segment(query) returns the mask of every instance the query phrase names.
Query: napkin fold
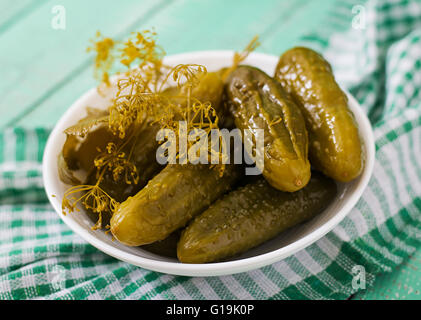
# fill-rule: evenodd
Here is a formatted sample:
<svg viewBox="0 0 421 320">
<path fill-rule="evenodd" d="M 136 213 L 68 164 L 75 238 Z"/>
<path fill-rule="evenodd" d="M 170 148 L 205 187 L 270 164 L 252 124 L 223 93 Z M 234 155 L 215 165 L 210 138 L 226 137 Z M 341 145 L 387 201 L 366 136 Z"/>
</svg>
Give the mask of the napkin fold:
<svg viewBox="0 0 421 320">
<path fill-rule="evenodd" d="M 49 130 L 42 128 L 27 130 L 20 128 L 8 128 L 0 133 L 0 299 L 344 299 L 372 284 L 378 274 L 391 271 L 418 249 L 421 240 L 421 1 L 388 0 L 352 1 L 341 1 L 330 11 L 323 26 L 302 38 L 301 44 L 321 52 L 331 63 L 338 82 L 355 96 L 368 115 L 373 125 L 376 143 L 376 161 L 372 178 L 361 199 L 347 217 L 331 232 L 311 246 L 284 260 L 254 271 L 228 276 L 201 278 L 194 278 L 161 274 L 127 264 L 102 253 L 87 243 L 63 224 L 48 202 L 43 188 L 41 166 L 42 156 Z"/>
</svg>

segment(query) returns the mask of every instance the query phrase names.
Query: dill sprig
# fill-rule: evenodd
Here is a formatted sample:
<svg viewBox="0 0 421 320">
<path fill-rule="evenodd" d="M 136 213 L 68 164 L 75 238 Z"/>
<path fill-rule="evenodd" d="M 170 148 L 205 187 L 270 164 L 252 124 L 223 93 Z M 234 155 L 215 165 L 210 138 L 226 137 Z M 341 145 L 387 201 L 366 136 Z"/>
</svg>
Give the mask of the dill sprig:
<svg viewBox="0 0 421 320">
<path fill-rule="evenodd" d="M 99 154 L 95 157 L 93 166 L 97 171 L 96 181 L 94 185 L 82 184 L 71 187 L 64 193 L 62 205 L 63 213 L 78 210 L 78 202 L 98 215 L 98 220 L 94 227 L 99 229 L 102 225 L 102 214 L 106 212 L 114 213 L 119 203 L 100 187 L 106 171 L 111 172 L 112 179 L 128 184 L 137 184 L 139 180 L 139 173 L 131 157 L 137 136 L 136 131 L 147 123 L 158 123 L 161 128 L 168 128 L 173 130 L 179 140 L 180 120 L 187 124 L 187 132 L 201 132 L 210 137 L 212 129 L 219 129 L 220 122 L 216 109 L 207 101 L 202 101 L 193 95 L 194 88 L 200 84 L 200 77 L 208 72 L 202 64 L 180 64 L 172 68 L 162 63 L 166 52 L 156 43 L 156 34 L 152 29 L 141 32 L 132 33 L 126 41 L 114 40 L 103 36 L 98 32 L 87 51 L 95 51 L 94 76 L 100 80 L 102 85 L 111 86 L 109 73 L 114 72 L 119 73 L 116 85 L 116 93 L 108 110 L 108 114 L 99 119 L 88 119 L 67 130 L 68 135 L 81 132 L 81 137 L 85 137 L 96 124 L 105 122 L 112 134 L 119 138 L 108 143 L 104 150 L 98 149 Z M 225 166 L 226 154 L 225 142 L 220 136 L 219 148 L 214 148 L 212 139 L 208 139 L 208 158 L 220 158 L 220 164 L 211 166 L 216 168 L 223 174 Z M 244 60 L 259 44 L 256 36 L 243 51 L 234 55 L 233 64 L 222 76 L 225 77 Z M 168 95 L 165 91 L 171 84 L 176 84 L 179 91 L 175 96 Z M 185 151 L 177 150 L 177 158 L 186 156 Z M 200 139 L 188 142 L 187 151 Z"/>
<path fill-rule="evenodd" d="M 234 53 L 233 60 L 231 67 L 227 68 L 224 72 L 222 76 L 223 80 L 225 80 L 233 70 L 234 70 L 248 57 L 251 52 L 255 51 L 256 48 L 260 46 L 259 37 L 256 35 L 240 53 L 236 52 Z"/>
<path fill-rule="evenodd" d="M 62 203 L 62 210 L 63 214 L 70 213 L 75 211 L 79 212 L 78 204 L 81 203 L 85 208 L 98 214 L 98 220 L 92 228 L 94 230 L 102 227 L 102 215 L 106 212 L 114 213 L 118 207 L 119 203 L 114 199 L 99 186 L 103 176 L 102 174 L 95 185 L 77 185 L 70 188 L 64 193 Z"/>
<path fill-rule="evenodd" d="M 136 166 L 130 161 L 131 154 L 133 150 L 133 145 L 128 156 L 126 156 L 126 153 L 122 151 L 122 147 L 118 148 L 116 144 L 110 141 L 106 147 L 106 151 L 97 150 L 101 152 L 94 160 L 94 164 L 98 171 L 105 168 L 112 172 L 112 174 L 114 181 L 119 181 L 122 176 L 124 177 L 124 182 L 127 184 L 138 184 L 139 180 L 139 177 Z"/>
</svg>

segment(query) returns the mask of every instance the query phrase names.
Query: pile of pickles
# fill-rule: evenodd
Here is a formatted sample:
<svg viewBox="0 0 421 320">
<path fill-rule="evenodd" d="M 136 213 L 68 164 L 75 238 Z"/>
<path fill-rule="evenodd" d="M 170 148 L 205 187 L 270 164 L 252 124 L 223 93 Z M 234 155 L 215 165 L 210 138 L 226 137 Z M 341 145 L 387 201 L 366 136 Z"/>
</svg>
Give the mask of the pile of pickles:
<svg viewBox="0 0 421 320">
<path fill-rule="evenodd" d="M 259 134 L 264 131 L 264 165 L 260 176 L 245 176 L 243 164 L 227 164 L 222 175 L 207 164 L 169 164 L 163 167 L 157 163 L 155 155 L 158 144 L 155 138 L 160 126 L 154 124 L 143 124 L 136 129 L 133 152 L 133 163 L 137 170 L 136 183 L 117 183 L 111 173 L 106 173 L 99 184 L 117 203 L 114 211 L 102 216 L 101 226 L 108 225 L 113 237 L 127 246 L 138 246 L 156 253 L 176 257 L 182 263 L 205 263 L 222 261 L 236 256 L 273 238 L 285 230 L 310 219 L 326 208 L 336 196 L 337 188 L 335 181 L 348 182 L 359 176 L 364 166 L 362 148 L 357 125 L 348 105 L 347 97 L 336 82 L 329 63 L 318 53 L 308 48 L 298 47 L 287 51 L 280 58 L 274 75 L 269 75 L 255 67 L 244 65 L 205 74 L 193 92 L 194 96 L 201 101 L 209 101 L 218 114 L 224 127 L 251 131 L 249 144 L 254 142 Z M 66 165 L 71 170 L 84 169 L 84 162 L 92 161 L 97 155 L 95 150 L 105 149 L 106 142 L 116 138 L 107 130 L 107 126 L 98 119 L 97 128 L 87 134 L 83 143 L 75 150 L 64 148 L 59 162 L 61 166 Z M 68 170 L 60 170 L 60 176 L 64 182 L 74 184 Z M 86 185 L 95 183 L 95 175 L 88 175 Z M 165 95 L 172 96 L 177 89 L 168 88 Z"/>
</svg>

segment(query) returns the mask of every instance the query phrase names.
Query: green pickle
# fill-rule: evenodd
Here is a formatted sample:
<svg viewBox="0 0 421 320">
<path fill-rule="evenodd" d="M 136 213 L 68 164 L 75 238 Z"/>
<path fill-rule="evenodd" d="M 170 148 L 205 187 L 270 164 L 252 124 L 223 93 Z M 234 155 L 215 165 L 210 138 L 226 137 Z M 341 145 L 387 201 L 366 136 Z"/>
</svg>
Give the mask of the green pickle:
<svg viewBox="0 0 421 320">
<path fill-rule="evenodd" d="M 89 132 L 75 153 L 74 159 L 77 163 L 77 168 L 88 172 L 93 168 L 94 159 L 101 153 L 97 150 L 105 150 L 106 146 L 108 142 L 117 142 L 117 140 L 110 130 L 109 130 L 107 125 L 102 124 L 96 130 Z"/>
<path fill-rule="evenodd" d="M 219 73 L 215 72 L 209 72 L 207 73 L 198 75 L 198 84 L 192 88 L 191 96 L 199 100 L 203 103 L 210 102 L 213 108 L 220 114 L 222 96 L 224 87 L 224 84 Z M 187 88 L 185 87 L 180 88 L 174 87 L 169 87 L 164 90 L 164 94 L 168 97 L 174 99 L 174 101 L 182 105 L 186 103 L 185 96 L 187 96 Z"/>
<path fill-rule="evenodd" d="M 163 168 L 156 160 L 155 154 L 159 144 L 156 140 L 156 136 L 160 128 L 158 124 L 145 123 L 141 127 L 137 128 L 138 132 L 134 140 L 135 147 L 133 149 L 131 158 L 137 169 L 140 181 L 136 184 L 126 184 L 122 179 L 115 181 L 111 173 L 107 171 L 104 176 L 100 184 L 101 188 L 114 199 L 119 202 L 124 202 L 127 198 L 136 194 Z M 217 111 L 220 107 L 223 90 L 223 84 L 219 74 L 210 72 L 199 76 L 199 84 L 193 88 L 191 95 L 196 98 L 204 102 L 208 100 Z M 166 95 L 171 98 L 176 100 L 180 100 L 180 103 L 185 103 L 183 95 L 187 94 L 176 87 L 170 87 L 165 90 Z M 94 136 L 91 132 L 88 137 L 103 137 L 102 141 L 112 140 L 112 134 L 104 127 L 104 131 Z M 110 223 L 111 213 L 105 212 L 102 218 L 102 226 L 106 226 Z M 87 183 L 91 185 L 96 183 L 96 172 L 93 172 L 88 176 Z M 91 148 L 84 147 L 84 150 L 96 150 L 93 143 L 86 144 Z M 89 211 L 89 215 L 95 222 L 98 215 Z M 129 144 L 124 151 L 128 154 L 132 145 L 133 144 Z M 92 156 L 84 162 L 90 163 L 94 162 Z M 101 143 L 101 149 L 105 148 L 105 143 Z M 96 143 L 98 139 L 89 139 Z"/>
<path fill-rule="evenodd" d="M 176 230 L 186 225 L 190 219 L 204 210 L 219 197 L 230 190 L 232 186 L 241 176 L 241 166 L 233 165 L 226 165 L 225 170 L 221 178 L 220 171 L 205 164 L 195 165 L 189 164 L 185 165 L 173 164 L 167 166 L 158 174 L 140 191 L 134 196 L 121 203 L 111 220 L 111 231 L 115 238 L 126 245 L 133 246 L 143 245 L 163 240 Z M 199 76 L 199 83 L 192 91 L 191 96 L 203 102 L 210 102 L 216 111 L 220 113 L 221 102 L 223 90 L 223 83 L 218 73 L 209 73 Z M 167 88 L 166 94 L 176 100 L 187 93 L 174 88 Z M 180 99 L 180 104 L 184 103 L 183 99 Z"/>
<path fill-rule="evenodd" d="M 348 99 L 335 80 L 330 64 L 319 53 L 307 48 L 298 47 L 289 50 L 282 55 L 276 68 L 275 78 L 279 80 L 284 88 L 293 96 L 304 115 L 309 135 L 309 151 L 310 161 L 313 166 L 335 180 L 346 182 L 353 180 L 361 173 L 363 166 L 362 148 L 357 126 L 352 113 L 348 106 Z"/>
<path fill-rule="evenodd" d="M 127 155 L 131 152 L 130 160 L 136 168 L 139 179 L 138 184 L 127 184 L 122 176 L 116 181 L 113 177 L 111 171 L 106 171 L 100 184 L 100 187 L 114 199 L 119 202 L 124 201 L 128 197 L 133 195 L 146 185 L 149 180 L 164 167 L 155 160 L 155 152 L 159 145 L 155 138 L 159 129 L 159 125 L 145 123 L 142 127 L 138 128 L 136 135 L 133 139 L 133 143 L 129 143 L 123 150 Z M 87 178 L 87 184 L 91 185 L 96 183 L 97 179 L 97 173 L 95 169 Z"/>
<path fill-rule="evenodd" d="M 132 148 L 131 160 L 135 166 L 139 177 L 137 184 L 133 183 L 127 184 L 122 176 L 116 182 L 111 171 L 106 171 L 99 185 L 105 192 L 118 202 L 123 202 L 130 196 L 134 195 L 142 189 L 147 183 L 151 179 L 164 167 L 155 160 L 154 156 L 159 143 L 154 139 L 159 129 L 159 125 L 152 125 L 145 123 L 142 127 L 138 129 L 139 131 L 134 139 L 134 147 L 131 143 L 123 150 L 128 154 Z M 94 185 L 97 181 L 97 171 L 93 169 L 88 176 L 85 184 L 90 185 Z M 104 227 L 109 225 L 112 214 L 109 212 L 103 212 L 101 226 Z M 98 219 L 98 214 L 88 210 L 87 212 L 92 221 L 96 222 Z"/>
<path fill-rule="evenodd" d="M 252 134 L 246 142 L 251 145 L 264 133 L 264 162 L 263 175 L 272 186 L 282 191 L 294 192 L 302 188 L 308 183 L 311 174 L 308 156 L 308 139 L 304 119 L 299 109 L 289 95 L 284 91 L 279 83 L 257 68 L 246 66 L 241 66 L 231 72 L 227 80 L 226 93 L 228 100 L 228 107 L 234 119 L 235 125 L 242 131 L 248 129 Z"/>
<path fill-rule="evenodd" d="M 349 182 L 360 174 L 364 165 L 362 144 L 354 117 L 348 106 L 348 99 L 335 80 L 330 64 L 319 54 L 311 49 L 299 47 L 287 51 L 280 58 L 273 78 L 256 67 L 240 64 L 257 45 L 256 37 L 241 54 L 236 54 L 231 67 L 214 72 L 202 72 L 204 67 L 196 65 L 181 65 L 171 70 L 163 80 L 159 69 L 162 65 L 154 60 L 145 59 L 155 73 L 143 72 L 139 84 L 156 84 L 159 77 L 163 82 L 151 100 L 144 98 L 148 91 L 134 89 L 130 72 L 127 87 L 121 85 L 116 99 L 124 98 L 124 105 L 114 104 L 108 111 L 86 107 L 87 115 L 65 131 L 67 138 L 58 159 L 58 173 L 61 180 L 74 186 L 64 194 L 63 211 L 71 211 L 80 202 L 85 205 L 88 216 L 96 223 L 93 229 L 107 228 L 115 239 L 127 246 L 137 246 L 153 254 L 177 259 L 183 263 L 207 263 L 225 261 L 274 238 L 281 233 L 316 216 L 326 208 L 338 194 L 336 181 Z M 254 161 L 260 175 L 252 177 L 243 176 L 250 168 L 242 165 L 226 164 L 222 167 L 206 164 L 159 164 L 156 153 L 160 145 L 156 138 L 160 128 L 176 128 L 174 121 L 187 121 L 190 126 L 210 129 L 216 126 L 226 129 L 239 129 L 242 133 L 246 162 L 250 166 Z M 114 117 L 114 107 L 136 117 L 137 121 L 127 122 L 127 117 Z M 172 76 L 178 86 L 168 87 L 168 79 Z M 236 159 L 232 146 L 229 157 Z M 72 196 L 78 193 L 83 195 L 78 199 Z M 141 111 L 150 107 L 151 113 Z"/>
<path fill-rule="evenodd" d="M 241 175 L 242 167 L 237 165 L 227 165 L 221 178 L 219 171 L 204 164 L 194 165 L 190 164 L 184 165 L 175 164 L 169 165 L 153 178 L 140 192 L 124 201 L 113 215 L 111 221 L 111 231 L 115 238 L 124 244 L 131 246 L 137 246 L 147 244 L 164 239 L 174 231 L 186 225 L 193 217 L 202 212 L 214 201 L 228 191 Z"/>
<path fill-rule="evenodd" d="M 181 234 L 181 230 L 176 230 L 175 232 L 171 233 L 168 237 L 163 240 L 154 242 L 153 243 L 141 246 L 139 247 L 141 248 L 152 253 L 163 256 L 171 258 L 177 258 L 177 244 L 179 240 Z"/>
<path fill-rule="evenodd" d="M 214 109 L 219 113 L 220 111 L 221 101 L 224 87 L 223 82 L 218 72 L 209 72 L 199 76 L 199 84 L 195 87 L 193 87 L 191 95 L 196 98 L 203 102 L 210 102 Z"/>
<path fill-rule="evenodd" d="M 292 193 L 279 191 L 271 187 L 265 179 L 261 178 L 236 190 L 231 192 L 213 204 L 205 211 L 194 219 L 182 233 L 177 249 L 177 256 L 180 261 L 186 263 L 205 263 L 219 261 L 246 251 L 272 238 L 287 229 L 312 218 L 323 210 L 336 195 L 337 189 L 335 182 L 319 173 L 314 172 L 308 185 L 299 191 Z"/>
</svg>

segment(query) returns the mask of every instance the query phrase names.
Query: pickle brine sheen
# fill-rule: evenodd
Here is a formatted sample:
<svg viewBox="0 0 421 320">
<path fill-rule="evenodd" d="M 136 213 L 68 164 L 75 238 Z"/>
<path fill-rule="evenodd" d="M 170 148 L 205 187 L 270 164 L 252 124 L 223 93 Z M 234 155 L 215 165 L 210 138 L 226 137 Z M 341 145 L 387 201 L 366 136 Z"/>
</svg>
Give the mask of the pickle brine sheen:
<svg viewBox="0 0 421 320">
<path fill-rule="evenodd" d="M 189 164 L 185 165 L 175 164 L 166 167 L 158 174 L 139 192 L 134 196 L 121 203 L 111 220 L 111 231 L 115 238 L 126 245 L 135 246 L 147 244 L 164 239 L 174 231 L 186 225 L 190 219 L 203 211 L 214 201 L 228 191 L 241 175 L 243 167 L 236 165 L 227 165 L 221 178 L 218 170 L 211 169 L 209 165 L 197 165 Z"/>
<path fill-rule="evenodd" d="M 348 106 L 348 99 L 335 80 L 330 64 L 319 53 L 307 48 L 298 47 L 289 50 L 282 55 L 276 68 L 275 78 L 279 80 L 284 88 L 293 96 L 305 117 L 309 138 L 309 155 L 311 164 L 317 169 L 336 180 L 346 182 L 353 180 L 361 173 L 363 166 L 362 148 L 357 126 L 352 113 Z"/>
<path fill-rule="evenodd" d="M 282 191 L 294 192 L 302 188 L 308 183 L 311 174 L 308 156 L 308 139 L 304 119 L 299 109 L 289 95 L 284 91 L 279 82 L 273 79 L 259 69 L 248 66 L 241 66 L 231 72 L 227 80 L 226 91 L 229 109 L 234 119 L 235 124 L 242 132 L 247 129 L 253 134 L 248 137 L 244 133 L 244 143 L 254 146 L 257 139 L 263 139 L 264 150 L 259 154 L 263 153 L 264 162 L 263 175 L 272 186 Z"/>
<path fill-rule="evenodd" d="M 231 192 L 213 204 L 205 211 L 194 219 L 182 233 L 177 249 L 178 258 L 181 262 L 190 263 L 204 263 L 218 261 L 246 251 L 274 237 L 283 231 L 315 216 L 328 205 L 335 196 L 337 191 L 335 182 L 319 173 L 314 172 L 308 185 L 304 188 L 294 193 L 282 192 L 270 186 L 264 178 L 260 178 L 256 181 Z"/>
</svg>

